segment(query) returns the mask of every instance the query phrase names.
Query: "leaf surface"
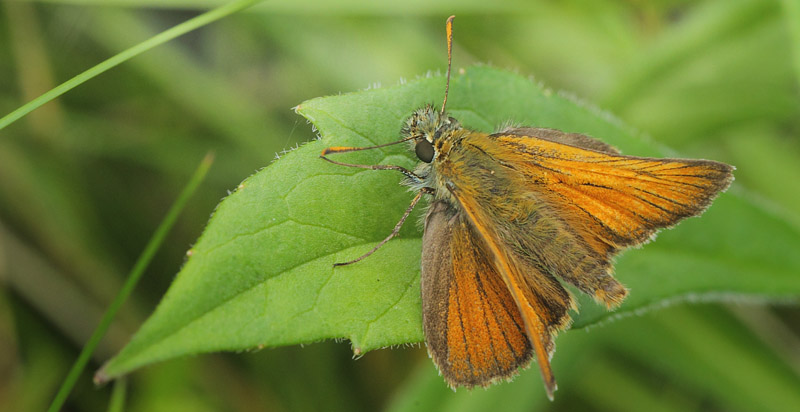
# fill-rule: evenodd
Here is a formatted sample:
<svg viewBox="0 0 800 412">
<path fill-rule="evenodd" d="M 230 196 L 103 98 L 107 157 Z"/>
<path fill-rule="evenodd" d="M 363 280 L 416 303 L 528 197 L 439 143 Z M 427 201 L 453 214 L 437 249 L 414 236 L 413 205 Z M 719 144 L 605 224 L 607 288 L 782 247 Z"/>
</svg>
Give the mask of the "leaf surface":
<svg viewBox="0 0 800 412">
<path fill-rule="evenodd" d="M 332 338 L 349 338 L 357 355 L 381 347 L 422 341 L 419 282 L 421 233 L 418 222 L 423 206 L 407 222 L 400 235 L 363 262 L 334 269 L 331 264 L 360 256 L 389 234 L 414 195 L 398 184 L 403 176 L 395 172 L 355 169 L 328 164 L 317 157 L 326 146 L 370 146 L 397 140 L 404 120 L 419 106 L 441 103 L 445 79 L 436 75 L 393 87 L 309 100 L 296 109 L 319 129 L 322 139 L 303 145 L 244 181 L 236 191 L 221 202 L 161 303 L 128 345 L 99 372 L 111 379 L 150 363 L 188 354 L 307 343 Z M 800 231 L 740 195 L 723 194 L 702 218 L 689 219 L 640 250 L 628 251 L 618 259 L 616 275 L 632 291 L 624 304 L 614 312 L 606 312 L 584 296 L 573 327 L 586 327 L 612 317 L 682 299 L 795 299 L 800 293 Z M 508 123 L 553 128 L 592 135 L 634 156 L 663 156 L 671 153 L 640 137 L 611 116 L 549 90 L 524 77 L 498 69 L 480 66 L 467 68 L 453 78 L 447 111 L 467 128 L 490 132 Z M 338 161 L 367 164 L 397 164 L 412 169 L 416 159 L 404 144 L 374 150 L 338 155 Z"/>
</svg>

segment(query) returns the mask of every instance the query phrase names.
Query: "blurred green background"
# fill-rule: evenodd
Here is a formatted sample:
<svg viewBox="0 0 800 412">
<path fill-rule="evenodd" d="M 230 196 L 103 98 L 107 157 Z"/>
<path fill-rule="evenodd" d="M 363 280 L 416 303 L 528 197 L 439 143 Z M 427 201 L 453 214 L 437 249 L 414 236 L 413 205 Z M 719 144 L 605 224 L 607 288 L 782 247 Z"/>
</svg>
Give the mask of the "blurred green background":
<svg viewBox="0 0 800 412">
<path fill-rule="evenodd" d="M 95 78 L 0 131 L 0 410 L 45 410 L 69 368 L 148 239 L 204 154 L 214 149 L 217 162 L 100 347 L 64 408 L 70 411 L 106 410 L 112 388 L 94 388 L 90 374 L 123 346 L 160 299 L 218 201 L 247 176 L 270 163 L 277 153 L 316 137 L 310 125 L 290 109 L 306 99 L 395 83 L 446 67 L 443 20 L 456 13 L 454 67 L 481 62 L 515 70 L 596 105 L 684 156 L 718 159 L 737 166 L 734 190 L 780 215 L 787 224 L 800 230 L 800 4 L 797 0 L 641 1 L 519 1 L 493 5 L 486 1 L 335 2 L 271 1 L 186 35 L 135 58 Z M 680 305 L 560 336 L 554 364 L 561 388 L 552 404 L 545 400 L 535 367 L 512 383 L 470 392 L 448 390 L 420 346 L 374 351 L 354 361 L 347 342 L 330 342 L 236 354 L 204 355 L 143 368 L 128 379 L 128 411 L 455 410 L 654 410 L 800 410 L 800 312 L 796 306 L 753 303 Z M 222 1 L 59 1 L 46 2 L 0 1 L 0 117 L 99 62 Z"/>
</svg>

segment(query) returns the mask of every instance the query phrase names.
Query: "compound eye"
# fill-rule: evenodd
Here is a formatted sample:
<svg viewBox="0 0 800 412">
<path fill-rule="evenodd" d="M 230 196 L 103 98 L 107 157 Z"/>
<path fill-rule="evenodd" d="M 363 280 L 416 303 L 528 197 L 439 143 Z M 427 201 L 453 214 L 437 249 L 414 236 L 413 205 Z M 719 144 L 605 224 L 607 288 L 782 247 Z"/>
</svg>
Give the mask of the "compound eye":
<svg viewBox="0 0 800 412">
<path fill-rule="evenodd" d="M 415 147 L 415 152 L 418 158 L 422 161 L 426 163 L 431 163 L 433 159 L 434 155 L 434 149 L 432 144 L 428 140 L 422 139 L 418 141 Z"/>
</svg>

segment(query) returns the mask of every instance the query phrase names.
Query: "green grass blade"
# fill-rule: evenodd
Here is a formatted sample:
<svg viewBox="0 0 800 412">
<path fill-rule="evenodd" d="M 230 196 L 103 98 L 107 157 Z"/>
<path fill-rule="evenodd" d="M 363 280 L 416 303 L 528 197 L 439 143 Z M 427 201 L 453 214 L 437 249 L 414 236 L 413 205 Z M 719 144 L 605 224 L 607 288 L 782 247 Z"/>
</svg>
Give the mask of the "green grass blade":
<svg viewBox="0 0 800 412">
<path fill-rule="evenodd" d="M 125 402 L 127 391 L 127 379 L 123 378 L 115 381 L 111 397 L 109 404 L 108 412 L 120 412 L 124 411 L 125 407 Z"/>
<path fill-rule="evenodd" d="M 182 35 L 258 3 L 263 0 L 238 0 L 216 8 L 164 31 L 132 47 L 121 52 L 77 75 L 22 106 L 0 119 L 0 130 L 11 124 L 41 106 L 83 83 L 112 68 L 146 51 Z"/>
<path fill-rule="evenodd" d="M 800 84 L 800 1 L 794 0 L 782 0 L 783 12 L 786 24 L 789 30 L 792 44 L 793 63 L 798 84 Z"/>
<path fill-rule="evenodd" d="M 201 162 L 186 186 L 180 194 L 175 202 L 169 210 L 133 267 L 120 291 L 112 302 L 95 330 L 84 347 L 75 363 L 70 370 L 48 411 L 57 412 L 62 406 L 88 362 L 92 354 L 110 325 L 119 309 L 131 293 L 161 245 L 189 199 L 203 180 L 207 173 L 213 161 L 213 156 L 209 153 Z"/>
</svg>

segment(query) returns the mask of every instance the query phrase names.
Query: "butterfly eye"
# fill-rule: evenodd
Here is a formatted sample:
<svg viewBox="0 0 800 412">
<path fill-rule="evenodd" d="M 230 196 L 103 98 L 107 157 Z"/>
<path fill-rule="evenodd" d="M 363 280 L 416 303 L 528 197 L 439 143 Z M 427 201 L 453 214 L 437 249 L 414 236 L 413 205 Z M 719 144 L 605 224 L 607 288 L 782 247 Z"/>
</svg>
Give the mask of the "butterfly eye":
<svg viewBox="0 0 800 412">
<path fill-rule="evenodd" d="M 434 149 L 432 145 L 429 141 L 423 139 L 416 143 L 415 152 L 418 158 L 422 161 L 426 163 L 431 163 L 433 159 L 434 155 Z"/>
</svg>

